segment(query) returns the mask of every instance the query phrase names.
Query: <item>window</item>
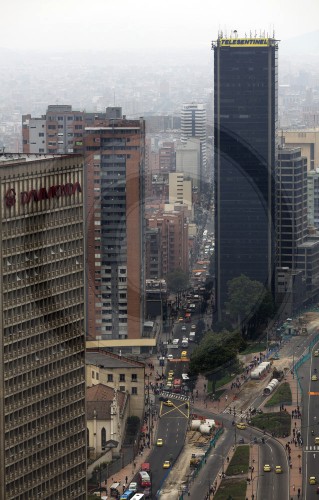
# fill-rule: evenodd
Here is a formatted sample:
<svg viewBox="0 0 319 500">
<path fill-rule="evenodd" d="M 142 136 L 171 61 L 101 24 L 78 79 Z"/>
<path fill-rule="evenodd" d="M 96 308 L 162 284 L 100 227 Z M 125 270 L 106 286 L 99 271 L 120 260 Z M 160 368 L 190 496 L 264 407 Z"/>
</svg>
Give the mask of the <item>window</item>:
<svg viewBox="0 0 319 500">
<path fill-rule="evenodd" d="M 92 379 L 96 378 L 95 377 L 95 373 L 96 372 L 92 371 Z"/>
<path fill-rule="evenodd" d="M 137 387 L 132 387 L 131 391 L 132 395 L 137 395 Z"/>
<path fill-rule="evenodd" d="M 125 386 L 119 386 L 119 390 L 122 392 L 125 392 Z"/>
<path fill-rule="evenodd" d="M 101 430 L 101 447 L 104 448 L 106 447 L 106 429 L 103 427 Z"/>
<path fill-rule="evenodd" d="M 120 382 L 125 382 L 125 374 L 120 374 L 120 380 L 119 378 Z"/>
<path fill-rule="evenodd" d="M 113 382 L 113 374 L 108 374 L 107 377 L 107 381 L 109 382 Z"/>
<path fill-rule="evenodd" d="M 131 377 L 131 381 L 133 382 L 137 382 L 137 374 L 132 374 Z"/>
</svg>

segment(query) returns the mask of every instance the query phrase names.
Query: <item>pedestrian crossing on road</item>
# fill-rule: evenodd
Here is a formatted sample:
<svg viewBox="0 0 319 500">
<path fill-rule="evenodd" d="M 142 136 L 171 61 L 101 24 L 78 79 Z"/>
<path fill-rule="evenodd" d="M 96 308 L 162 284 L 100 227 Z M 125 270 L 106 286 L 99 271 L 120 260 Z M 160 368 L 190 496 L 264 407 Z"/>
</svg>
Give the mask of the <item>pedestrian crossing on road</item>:
<svg viewBox="0 0 319 500">
<path fill-rule="evenodd" d="M 315 446 L 307 446 L 305 447 L 305 451 L 312 452 L 319 452 L 319 446 L 313 445 Z"/>
<path fill-rule="evenodd" d="M 183 401 L 189 401 L 189 397 L 185 395 L 179 394 L 163 391 L 162 391 L 158 394 L 161 396 L 165 397 L 169 399 L 175 399 Z"/>
<path fill-rule="evenodd" d="M 243 419 L 247 417 L 248 413 L 247 411 L 242 411 L 238 408 L 235 407 L 235 413 L 234 411 L 234 407 L 226 407 L 223 411 L 223 413 L 228 414 L 230 414 L 237 418 L 243 418 Z"/>
</svg>

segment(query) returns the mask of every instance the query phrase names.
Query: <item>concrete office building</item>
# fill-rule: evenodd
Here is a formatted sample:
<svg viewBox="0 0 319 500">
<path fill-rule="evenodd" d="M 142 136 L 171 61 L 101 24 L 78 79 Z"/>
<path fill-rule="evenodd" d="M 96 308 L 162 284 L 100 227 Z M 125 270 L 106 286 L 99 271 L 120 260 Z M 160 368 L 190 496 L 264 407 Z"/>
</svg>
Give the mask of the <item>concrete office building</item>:
<svg viewBox="0 0 319 500">
<path fill-rule="evenodd" d="M 200 189 L 200 168 L 201 162 L 200 158 L 201 144 L 199 138 L 190 138 L 186 141 L 176 146 L 176 172 L 183 172 L 185 178 L 190 178 L 194 187 Z"/>
<path fill-rule="evenodd" d="M 238 38 L 236 32 L 234 37 L 225 38 L 219 34 L 217 41 L 213 42 L 214 58 L 214 131 L 215 157 L 215 240 L 216 262 L 216 319 L 221 320 L 227 300 L 228 281 L 243 274 L 274 291 L 275 261 L 275 184 L 277 121 L 277 41 L 270 38 Z"/>
<path fill-rule="evenodd" d="M 319 235 L 314 228 L 308 228 L 307 209 L 307 159 L 301 155 L 301 148 L 293 147 L 283 147 L 279 149 L 277 179 L 277 206 L 278 228 L 278 290 L 280 294 L 280 281 L 287 285 L 286 296 L 282 296 L 282 302 L 291 302 L 291 314 L 295 313 L 297 308 L 311 300 L 317 299 L 319 292 Z"/>
<path fill-rule="evenodd" d="M 319 227 L 319 168 L 315 169 L 315 170 L 308 172 L 307 181 L 308 179 L 307 194 L 307 202 L 308 200 L 307 206 L 308 222 L 309 226 L 314 226 L 318 231 Z"/>
<path fill-rule="evenodd" d="M 1 232 L 0 261 L 2 279 L 0 292 L 1 320 L 0 350 L 1 354 L 0 373 L 1 387 L 0 410 L 0 498 L 7 500 L 51 499 L 86 499 L 86 429 L 85 406 L 85 348 L 84 317 L 83 158 L 79 155 L 48 156 L 20 155 L 0 155 L 1 214 L 0 218 Z"/>
<path fill-rule="evenodd" d="M 192 104 L 184 104 L 181 113 L 181 142 L 186 145 L 188 138 L 198 138 L 200 141 L 200 153 L 201 157 L 200 176 L 200 184 L 207 179 L 207 162 L 206 139 L 206 110 L 204 104 L 190 103 Z"/>
</svg>

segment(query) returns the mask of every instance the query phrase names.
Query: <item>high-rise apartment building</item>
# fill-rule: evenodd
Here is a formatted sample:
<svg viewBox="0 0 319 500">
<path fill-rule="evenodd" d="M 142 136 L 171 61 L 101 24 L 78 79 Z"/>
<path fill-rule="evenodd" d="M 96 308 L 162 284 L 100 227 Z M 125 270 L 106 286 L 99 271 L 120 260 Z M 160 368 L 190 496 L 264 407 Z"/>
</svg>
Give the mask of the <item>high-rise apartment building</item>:
<svg viewBox="0 0 319 500">
<path fill-rule="evenodd" d="M 85 155 L 87 182 L 87 195 L 88 269 L 87 273 L 88 283 L 88 316 L 87 331 L 90 339 L 110 341 L 117 345 L 134 346 L 143 333 L 144 306 L 145 295 L 144 290 L 145 275 L 144 252 L 145 239 L 144 234 L 144 153 L 145 129 L 143 120 L 116 119 L 116 120 L 98 120 L 85 129 Z"/>
<path fill-rule="evenodd" d="M 135 353 L 143 345 L 150 345 L 150 339 L 141 339 L 143 335 L 144 303 L 145 299 L 144 290 L 145 273 L 144 268 L 144 252 L 145 154 L 145 125 L 143 120 L 127 120 L 122 117 L 122 110 L 118 107 L 106 108 L 105 113 L 90 113 L 71 110 L 72 106 L 49 106 L 46 115 L 42 117 L 45 121 L 47 152 L 82 152 L 84 156 L 87 191 L 86 199 L 87 249 L 86 274 L 88 293 L 86 304 L 87 310 L 87 340 L 91 342 L 98 341 L 100 347 L 136 349 Z M 24 149 L 28 146 L 30 139 L 32 119 L 28 114 L 23 117 Z M 156 339 L 151 339 L 152 346 L 156 344 Z"/>
<path fill-rule="evenodd" d="M 228 281 L 243 274 L 254 280 L 257 280 L 270 289 L 274 290 L 275 250 L 275 179 L 277 123 L 277 41 L 271 38 L 238 38 L 236 33 L 235 37 L 225 38 L 221 35 L 213 42 L 214 56 L 214 130 L 215 152 L 215 208 L 216 300 L 217 318 L 221 319 L 227 297 Z"/>
<path fill-rule="evenodd" d="M 1 234 L 0 259 L 1 272 L 0 305 L 1 309 L 0 364 L 1 395 L 0 402 L 0 498 L 7 500 L 52 499 L 86 499 L 86 427 L 85 404 L 85 349 L 84 316 L 83 159 L 81 155 L 41 156 L 19 154 L 0 156 L 1 214 L 0 218 Z"/>
</svg>

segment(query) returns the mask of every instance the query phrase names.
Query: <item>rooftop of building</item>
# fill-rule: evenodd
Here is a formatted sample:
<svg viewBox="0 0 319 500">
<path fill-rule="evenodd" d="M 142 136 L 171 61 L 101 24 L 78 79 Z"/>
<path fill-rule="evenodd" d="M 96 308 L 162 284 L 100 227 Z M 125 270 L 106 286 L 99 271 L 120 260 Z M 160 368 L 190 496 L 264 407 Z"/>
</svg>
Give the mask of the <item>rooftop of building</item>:
<svg viewBox="0 0 319 500">
<path fill-rule="evenodd" d="M 87 419 L 90 420 L 95 417 L 99 420 L 110 419 L 111 417 L 111 407 L 113 403 L 115 398 L 118 406 L 120 410 L 124 410 L 125 402 L 127 395 L 123 392 L 113 389 L 113 388 L 103 384 L 97 384 L 87 389 L 86 393 L 87 407 Z"/>
<path fill-rule="evenodd" d="M 51 159 L 68 158 L 66 157 L 72 158 L 82 156 L 81 154 L 45 154 L 35 153 L 37 154 L 29 153 L 5 153 L 0 151 L 0 159 L 1 165 L 5 165 L 14 163 L 16 164 L 20 164 L 25 162 L 29 162 L 40 161 Z"/>
<path fill-rule="evenodd" d="M 144 368 L 144 364 L 140 362 L 111 352 L 106 350 L 100 349 L 86 349 L 86 363 L 104 368 L 108 369 L 117 368 Z"/>
</svg>

